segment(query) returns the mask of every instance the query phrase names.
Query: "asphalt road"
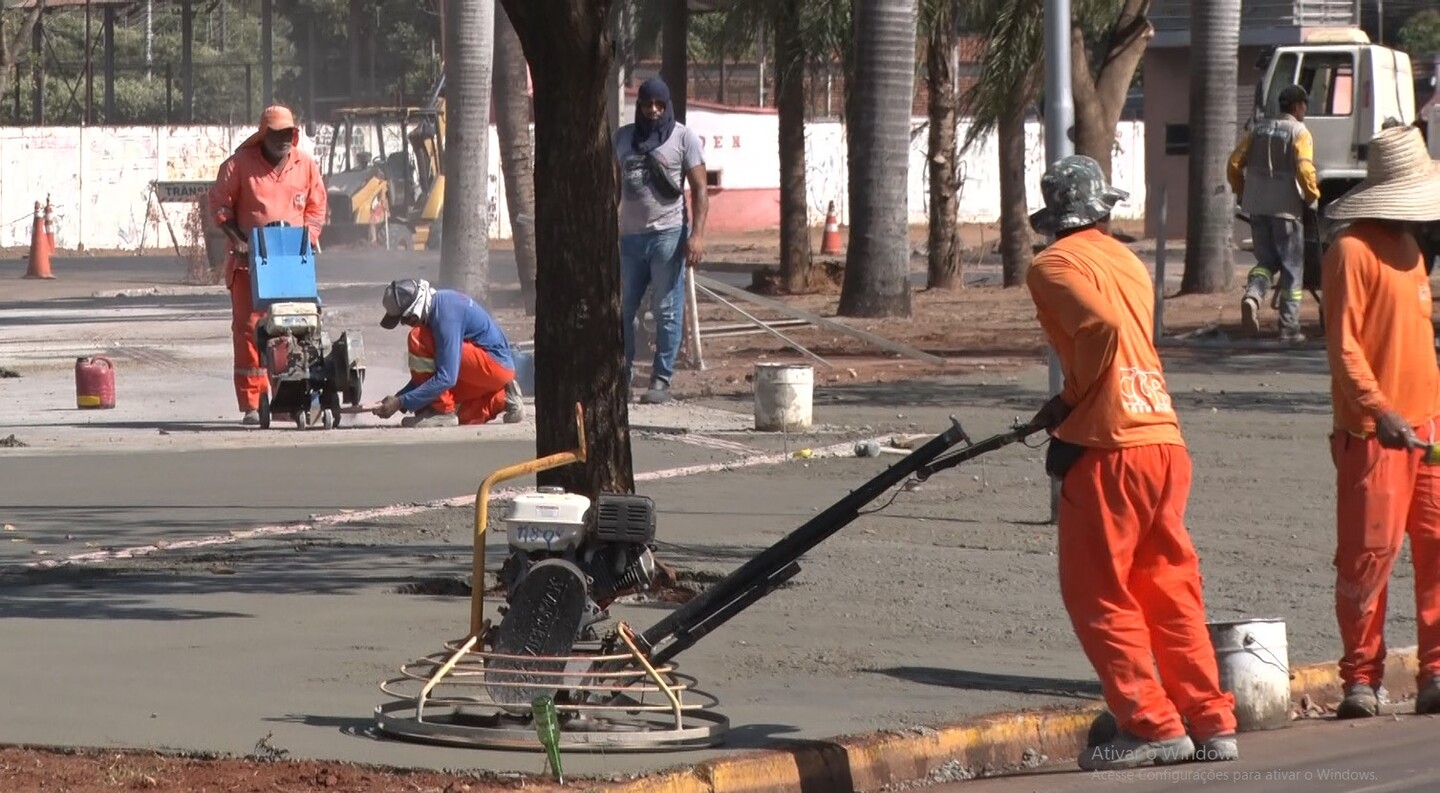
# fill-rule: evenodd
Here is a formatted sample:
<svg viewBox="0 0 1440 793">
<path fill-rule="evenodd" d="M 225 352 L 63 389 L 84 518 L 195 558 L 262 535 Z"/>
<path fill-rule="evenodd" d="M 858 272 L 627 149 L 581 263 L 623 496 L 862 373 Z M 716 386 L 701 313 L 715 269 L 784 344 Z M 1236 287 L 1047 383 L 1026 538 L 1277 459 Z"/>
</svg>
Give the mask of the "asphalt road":
<svg viewBox="0 0 1440 793">
<path fill-rule="evenodd" d="M 1012 776 L 952 783 L 931 788 L 934 793 L 1083 793 L 1118 790 L 1127 793 L 1157 793 L 1161 791 L 1239 790 L 1248 793 L 1418 793 L 1440 789 L 1440 760 L 1435 752 L 1437 717 L 1416 715 L 1404 705 L 1393 714 L 1370 720 L 1341 722 L 1331 719 L 1296 722 L 1284 730 L 1241 735 L 1241 761 L 1230 763 L 1199 763 L 1111 772 L 1083 772 L 1071 762 L 1047 766 Z"/>
</svg>

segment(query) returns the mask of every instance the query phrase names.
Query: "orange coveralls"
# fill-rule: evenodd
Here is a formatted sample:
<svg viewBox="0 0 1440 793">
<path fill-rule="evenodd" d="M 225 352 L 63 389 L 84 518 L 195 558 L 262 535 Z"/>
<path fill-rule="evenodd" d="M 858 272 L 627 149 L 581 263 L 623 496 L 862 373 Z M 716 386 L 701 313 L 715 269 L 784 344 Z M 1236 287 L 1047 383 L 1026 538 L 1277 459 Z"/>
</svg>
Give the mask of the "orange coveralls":
<svg viewBox="0 0 1440 793">
<path fill-rule="evenodd" d="M 1423 451 L 1383 449 L 1374 434 L 1376 418 L 1387 409 L 1399 413 L 1422 441 L 1436 442 L 1440 402 L 1440 372 L 1435 353 L 1431 290 L 1418 246 L 1410 234 L 1378 223 L 1360 222 L 1341 233 L 1327 252 L 1322 267 L 1322 296 L 1327 325 L 1326 344 L 1332 378 L 1334 429 L 1331 438 L 1337 493 L 1335 609 L 1343 648 L 1339 669 L 1343 683 L 1380 686 L 1386 654 L 1384 631 L 1389 576 L 1407 533 L 1410 538 L 1414 569 L 1420 685 L 1440 673 L 1440 467 L 1423 464 Z"/>
<path fill-rule="evenodd" d="M 1087 448 L 1063 480 L 1058 518 L 1059 588 L 1078 640 L 1101 681 L 1106 702 L 1121 729 L 1146 740 L 1174 739 L 1186 733 L 1184 718 L 1194 739 L 1203 740 L 1235 731 L 1234 697 L 1219 687 L 1217 663 L 1207 627 L 1198 558 L 1183 520 L 1192 477 L 1191 463 L 1149 330 L 1153 314 L 1153 285 L 1147 269 L 1127 248 L 1099 230 L 1087 229 L 1058 240 L 1037 257 L 1026 278 L 1039 319 L 1063 367 L 1065 386 L 1061 397 L 1073 409 L 1053 431 L 1055 437 Z"/>
<path fill-rule="evenodd" d="M 285 163 L 279 169 L 271 165 L 261 150 L 262 133 L 257 133 L 240 146 L 220 167 L 217 179 L 209 194 L 210 207 L 218 225 L 223 225 L 233 217 L 247 240 L 252 228 L 278 221 L 309 228 L 312 241 L 318 243 L 327 212 L 327 197 L 318 166 L 311 157 L 293 146 Z M 232 302 L 232 339 L 234 347 L 234 384 L 239 409 L 244 412 L 258 409 L 260 396 L 268 387 L 268 381 L 255 340 L 256 325 L 260 315 L 253 311 L 248 256 L 232 253 L 226 264 L 225 280 Z"/>
<path fill-rule="evenodd" d="M 486 424 L 506 410 L 506 387 L 515 377 L 513 370 L 507 369 L 476 343 L 466 341 L 461 344 L 460 362 L 457 383 L 438 397 L 427 407 L 439 413 L 458 413 L 457 417 L 461 425 Z M 411 388 L 434 377 L 436 369 L 434 336 L 429 327 L 422 325 L 411 329 L 407 339 L 408 360 L 411 373 Z"/>
</svg>

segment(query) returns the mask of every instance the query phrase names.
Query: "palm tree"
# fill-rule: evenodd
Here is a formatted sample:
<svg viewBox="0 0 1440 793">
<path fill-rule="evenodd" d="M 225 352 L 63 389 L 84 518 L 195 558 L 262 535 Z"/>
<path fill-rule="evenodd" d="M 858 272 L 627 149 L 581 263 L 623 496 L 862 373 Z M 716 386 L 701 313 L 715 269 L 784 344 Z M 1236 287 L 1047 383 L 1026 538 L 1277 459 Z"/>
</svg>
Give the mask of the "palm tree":
<svg viewBox="0 0 1440 793">
<path fill-rule="evenodd" d="M 862 0 L 854 10 L 855 81 L 851 94 L 850 128 L 847 133 L 851 230 L 838 313 L 844 317 L 907 317 L 912 314 L 907 182 L 917 28 L 916 0 Z"/>
<path fill-rule="evenodd" d="M 497 10 L 495 17 L 494 55 L 495 63 L 494 86 L 497 134 L 509 216 L 523 304 L 528 317 L 535 314 L 536 231 L 534 222 L 535 186 L 533 168 L 533 149 L 530 130 L 530 103 L 527 64 L 517 35 L 507 13 Z"/>
<path fill-rule="evenodd" d="M 536 363 L 537 454 L 542 456 L 574 449 L 573 405 L 583 404 L 588 451 L 585 462 L 538 473 L 536 482 L 593 497 L 599 491 L 633 493 L 634 486 L 620 312 L 618 230 L 615 222 L 617 190 L 605 90 L 612 62 L 609 27 L 611 0 L 502 0 L 521 42 L 531 69 L 535 123 L 535 221 L 548 232 L 537 237 L 537 315 L 534 352 Z"/>
<path fill-rule="evenodd" d="M 1226 167 L 1229 151 L 1236 137 L 1237 67 L 1241 5 L 1240 0 L 1212 0 L 1191 6 L 1192 53 L 1198 60 L 1190 84 L 1190 109 L 1191 149 L 1189 159 L 1186 255 L 1181 288 L 1182 293 L 1211 293 L 1229 290 L 1234 278 L 1233 238 L 1233 200 L 1226 185 Z"/>
<path fill-rule="evenodd" d="M 808 290 L 812 256 L 806 181 L 805 130 L 805 65 L 807 48 L 803 37 L 805 0 L 776 0 L 775 9 L 776 92 L 778 111 L 778 147 L 780 170 L 780 267 L 782 284 L 787 292 L 798 293 Z"/>
<path fill-rule="evenodd" d="M 446 30 L 444 43 L 448 124 L 446 133 L 447 159 L 439 286 L 457 289 L 488 303 L 489 293 L 488 151 L 491 77 L 494 39 L 493 0 L 442 0 L 446 5 Z"/>
<path fill-rule="evenodd" d="M 1025 178 L 1026 112 L 1036 91 L 1036 84 L 1043 64 L 1041 18 L 1037 9 L 1004 0 L 986 0 L 971 3 L 966 23 L 971 29 L 982 31 L 985 37 L 978 78 L 961 97 L 961 106 L 972 120 L 963 141 L 963 150 L 968 151 L 992 132 L 996 133 L 1000 174 L 1002 283 L 1008 287 L 1022 284 L 1033 257 Z"/>
<path fill-rule="evenodd" d="M 958 222 L 958 189 L 959 183 L 957 134 L 957 76 L 951 68 L 960 40 L 959 0 L 922 0 L 920 26 L 926 33 L 926 60 L 928 136 L 929 206 L 927 270 L 927 289 L 949 289 L 961 284 L 961 247 Z"/>
</svg>

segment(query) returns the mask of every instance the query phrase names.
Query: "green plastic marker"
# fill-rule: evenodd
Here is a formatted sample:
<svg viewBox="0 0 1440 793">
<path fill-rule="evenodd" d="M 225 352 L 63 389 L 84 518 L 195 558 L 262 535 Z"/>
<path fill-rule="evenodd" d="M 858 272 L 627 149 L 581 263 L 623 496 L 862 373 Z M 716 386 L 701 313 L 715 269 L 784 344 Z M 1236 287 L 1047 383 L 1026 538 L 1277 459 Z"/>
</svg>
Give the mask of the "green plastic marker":
<svg viewBox="0 0 1440 793">
<path fill-rule="evenodd" d="M 538 737 L 546 751 L 550 768 L 561 785 L 564 785 L 559 750 L 559 732 L 557 715 L 553 700 L 547 696 L 539 696 L 532 701 L 532 713 Z"/>
<path fill-rule="evenodd" d="M 1440 464 L 1440 443 L 1435 443 L 1426 445 L 1423 458 L 1423 462 L 1428 465 L 1435 465 Z"/>
</svg>

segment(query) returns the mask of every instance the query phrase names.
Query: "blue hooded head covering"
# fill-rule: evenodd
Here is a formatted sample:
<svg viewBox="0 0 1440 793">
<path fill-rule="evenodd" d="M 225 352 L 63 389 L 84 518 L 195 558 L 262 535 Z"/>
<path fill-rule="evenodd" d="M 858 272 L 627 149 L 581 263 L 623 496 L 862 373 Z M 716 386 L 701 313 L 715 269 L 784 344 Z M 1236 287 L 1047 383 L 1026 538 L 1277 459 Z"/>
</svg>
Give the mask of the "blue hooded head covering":
<svg viewBox="0 0 1440 793">
<path fill-rule="evenodd" d="M 639 87 L 635 118 L 635 128 L 632 140 L 632 147 L 637 153 L 645 154 L 660 146 L 670 137 L 676 124 L 669 89 L 665 82 L 658 77 L 649 78 Z M 660 119 L 652 123 L 646 116 L 642 109 L 645 104 L 655 100 L 663 101 L 666 106 Z"/>
</svg>

